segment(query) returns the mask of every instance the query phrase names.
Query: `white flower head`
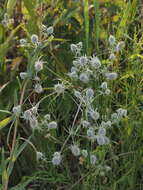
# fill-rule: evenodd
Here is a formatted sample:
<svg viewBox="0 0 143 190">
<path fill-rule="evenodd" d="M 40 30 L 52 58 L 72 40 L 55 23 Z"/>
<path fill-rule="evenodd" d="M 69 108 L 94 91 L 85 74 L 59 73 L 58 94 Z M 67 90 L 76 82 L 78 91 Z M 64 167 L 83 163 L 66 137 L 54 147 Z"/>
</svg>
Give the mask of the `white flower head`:
<svg viewBox="0 0 143 190">
<path fill-rule="evenodd" d="M 87 73 L 86 72 L 82 72 L 84 73 L 81 73 L 79 77 L 80 81 L 82 81 L 84 83 L 88 83 L 89 81 L 89 77 Z"/>
<path fill-rule="evenodd" d="M 36 117 L 32 117 L 30 120 L 30 126 L 32 129 L 33 130 L 38 129 L 38 119 L 37 121 Z"/>
<path fill-rule="evenodd" d="M 30 110 L 26 110 L 23 115 L 23 117 L 25 120 L 29 120 L 29 122 L 32 118 L 32 114 Z"/>
<path fill-rule="evenodd" d="M 52 159 L 52 164 L 56 166 L 60 164 L 62 159 L 61 156 L 60 152 L 55 152 Z"/>
<path fill-rule="evenodd" d="M 35 83 L 35 92 L 39 94 L 43 92 L 43 88 L 42 88 L 41 84 L 37 83 L 36 85 Z"/>
<path fill-rule="evenodd" d="M 101 63 L 98 57 L 92 57 L 90 61 L 92 67 L 98 69 L 101 67 Z"/>
<path fill-rule="evenodd" d="M 95 132 L 93 128 L 91 126 L 87 131 L 87 135 L 88 137 L 93 139 L 94 137 L 95 139 Z"/>
<path fill-rule="evenodd" d="M 71 145 L 71 150 L 73 155 L 75 156 L 79 156 L 80 154 L 80 150 L 78 146 L 76 145 Z"/>
<path fill-rule="evenodd" d="M 54 30 L 53 26 L 49 26 L 51 27 L 48 27 L 46 33 L 47 31 L 47 35 L 49 35 L 53 34 Z"/>
<path fill-rule="evenodd" d="M 90 124 L 91 123 L 85 120 L 84 119 L 81 123 L 84 128 L 87 128 Z"/>
<path fill-rule="evenodd" d="M 119 118 L 126 117 L 127 115 L 127 110 L 125 109 L 119 108 L 117 111 L 117 113 Z"/>
<path fill-rule="evenodd" d="M 98 134 L 101 135 L 105 136 L 106 134 L 106 129 L 102 127 L 100 127 L 98 131 Z"/>
<path fill-rule="evenodd" d="M 81 58 L 80 56 L 78 61 L 80 65 L 81 66 L 83 66 L 87 65 L 88 61 L 88 60 L 87 56 L 81 56 Z"/>
<path fill-rule="evenodd" d="M 71 79 L 76 80 L 78 79 L 78 75 L 76 71 L 72 71 L 72 72 L 68 74 Z"/>
<path fill-rule="evenodd" d="M 95 120 L 95 121 L 99 119 L 100 115 L 99 112 L 98 112 L 95 110 L 90 110 L 89 113 L 90 117 L 94 120 Z"/>
<path fill-rule="evenodd" d="M 19 116 L 21 112 L 21 105 L 19 105 L 14 107 L 13 108 L 12 110 L 13 112 L 16 116 Z"/>
<path fill-rule="evenodd" d="M 115 45 L 116 40 L 114 36 L 112 35 L 110 35 L 109 38 L 109 43 L 111 46 Z"/>
<path fill-rule="evenodd" d="M 49 124 L 48 122 L 48 127 L 49 131 L 51 129 L 56 129 L 57 127 L 57 122 L 53 121 L 52 120 Z"/>
<path fill-rule="evenodd" d="M 86 88 L 86 97 L 90 99 L 93 98 L 94 94 L 94 92 L 92 88 L 88 88 L 87 90 Z"/>
<path fill-rule="evenodd" d="M 37 73 L 38 72 L 40 71 L 43 70 L 43 61 L 39 60 L 37 61 L 36 61 L 34 66 Z"/>
<path fill-rule="evenodd" d="M 122 41 L 118 43 L 116 47 L 116 51 L 118 52 L 122 50 L 123 50 L 123 49 L 125 46 L 125 42 Z"/>
<path fill-rule="evenodd" d="M 112 72 L 110 73 L 106 73 L 105 75 L 108 81 L 109 80 L 113 80 L 117 79 L 118 75 L 116 72 Z"/>
<path fill-rule="evenodd" d="M 106 143 L 105 138 L 105 136 L 101 135 L 97 135 L 96 138 L 98 145 L 104 145 Z"/>
<path fill-rule="evenodd" d="M 31 37 L 31 40 L 33 44 L 37 44 L 38 42 L 38 36 L 35 34 L 34 33 Z"/>
<path fill-rule="evenodd" d="M 20 44 L 21 46 L 25 46 L 27 44 L 27 40 L 25 39 L 20 39 Z"/>
<path fill-rule="evenodd" d="M 104 90 L 106 90 L 108 86 L 107 83 L 108 82 L 102 82 L 101 86 L 100 87 Z"/>
<path fill-rule="evenodd" d="M 45 155 L 41 152 L 36 152 L 37 161 L 42 160 L 43 160 L 44 156 Z"/>
<path fill-rule="evenodd" d="M 24 80 L 25 79 L 26 79 L 28 75 L 27 72 L 20 72 L 20 78 Z"/>
<path fill-rule="evenodd" d="M 63 84 L 56 84 L 54 87 L 55 92 L 58 94 L 64 93 L 65 87 Z"/>
<path fill-rule="evenodd" d="M 111 92 L 110 89 L 106 89 L 105 92 L 106 95 L 110 95 Z"/>
</svg>

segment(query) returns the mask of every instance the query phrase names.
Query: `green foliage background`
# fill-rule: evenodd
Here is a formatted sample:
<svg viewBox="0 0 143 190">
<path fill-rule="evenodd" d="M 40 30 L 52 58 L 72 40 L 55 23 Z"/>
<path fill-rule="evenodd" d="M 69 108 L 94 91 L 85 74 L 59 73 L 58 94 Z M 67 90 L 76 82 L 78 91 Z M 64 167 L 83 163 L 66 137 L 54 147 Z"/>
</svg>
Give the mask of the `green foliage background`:
<svg viewBox="0 0 143 190">
<path fill-rule="evenodd" d="M 19 73 L 26 70 L 29 65 L 36 60 L 38 56 L 42 56 L 46 62 L 46 68 L 41 75 L 46 94 L 40 96 L 48 95 L 51 91 L 51 87 L 56 83 L 58 75 L 64 80 L 67 80 L 65 73 L 69 72 L 73 58 L 70 52 L 69 47 L 71 43 L 76 43 L 80 41 L 84 42 L 84 51 L 87 55 L 91 55 L 95 53 L 102 59 L 104 64 L 107 64 L 108 48 L 108 38 L 111 33 L 117 38 L 115 39 L 125 41 L 126 45 L 125 49 L 119 57 L 117 54 L 117 60 L 114 66 L 120 77 L 112 86 L 113 93 L 109 101 L 113 102 L 112 107 L 113 110 L 123 105 L 128 111 L 128 118 L 122 121 L 120 129 L 113 129 L 110 135 L 114 140 L 109 153 L 109 164 L 112 168 L 108 176 L 96 177 L 96 171 L 92 171 L 92 168 L 79 167 L 78 161 L 73 158 L 67 158 L 61 168 L 54 168 L 49 165 L 37 165 L 35 153 L 31 147 L 26 144 L 22 144 L 21 140 L 16 146 L 16 158 L 11 166 L 13 169 L 9 179 L 9 190 L 36 189 L 46 190 L 51 189 L 77 189 L 92 190 L 90 189 L 103 190 L 143 190 L 143 123 L 143 62 L 142 48 L 143 42 L 142 31 L 141 2 L 138 0 L 127 1 L 123 0 L 56 0 L 7 0 L 0 2 L 0 106 L 0 140 L 1 164 L 0 175 L 3 179 L 7 175 L 3 169 L 7 164 L 9 160 L 9 148 L 7 145 L 7 139 L 10 130 L 10 143 L 12 143 L 13 129 L 11 125 L 13 118 L 11 114 L 12 107 L 19 102 L 20 97 L 23 84 L 20 82 Z M 72 100 L 66 95 L 63 100 L 59 99 L 46 99 L 41 105 L 41 114 L 47 109 L 57 119 L 61 126 L 69 126 L 74 113 L 74 105 Z M 55 38 L 50 39 L 51 44 L 47 46 L 37 53 L 37 57 L 32 57 L 31 50 L 26 51 L 19 46 L 19 41 L 22 37 L 30 39 L 31 34 L 36 34 L 42 38 L 40 27 L 42 23 L 48 26 L 54 26 L 54 34 Z M 58 143 L 54 144 L 42 134 L 36 134 L 31 140 L 37 149 L 42 151 L 49 157 L 54 150 L 56 150 Z M 20 123 L 18 130 L 18 136 L 25 139 L 30 138 L 31 132 L 25 123 Z M 59 129 L 57 136 L 61 142 L 65 133 Z M 31 101 L 35 102 L 43 97 L 37 96 L 31 96 Z M 3 24 L 5 14 L 7 14 L 8 22 Z M 109 151 L 105 149 L 101 149 L 101 155 Z M 108 101 L 103 104 L 103 113 L 104 111 L 104 106 L 108 105 Z M 28 90 L 25 92 L 25 99 L 29 94 Z M 32 81 L 27 88 L 32 89 Z M 67 166 L 70 162 L 71 168 Z M 48 69 L 53 71 L 52 73 Z"/>
</svg>

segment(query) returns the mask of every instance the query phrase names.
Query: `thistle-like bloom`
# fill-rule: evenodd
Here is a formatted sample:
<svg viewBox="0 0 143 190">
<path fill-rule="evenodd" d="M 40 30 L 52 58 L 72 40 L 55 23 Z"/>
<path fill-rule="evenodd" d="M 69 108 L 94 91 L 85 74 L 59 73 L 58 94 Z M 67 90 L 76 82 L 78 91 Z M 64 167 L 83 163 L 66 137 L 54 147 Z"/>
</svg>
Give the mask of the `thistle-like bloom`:
<svg viewBox="0 0 143 190">
<path fill-rule="evenodd" d="M 95 137 L 95 132 L 93 128 L 91 126 L 87 131 L 87 136 L 92 139 L 96 138 Z"/>
<path fill-rule="evenodd" d="M 47 31 L 47 35 L 49 35 L 53 34 L 54 30 L 53 26 L 49 26 L 51 27 L 48 27 L 46 33 Z"/>
<path fill-rule="evenodd" d="M 23 115 L 23 117 L 25 120 L 29 120 L 29 122 L 32 118 L 32 115 L 31 110 L 26 110 Z"/>
<path fill-rule="evenodd" d="M 64 93 L 65 87 L 63 84 L 56 84 L 54 87 L 55 92 L 59 95 L 59 94 Z"/>
<path fill-rule="evenodd" d="M 116 40 L 114 36 L 112 35 L 110 35 L 109 38 L 109 43 L 111 46 L 115 45 Z"/>
<path fill-rule="evenodd" d="M 90 117 L 94 120 L 95 120 L 95 121 L 99 119 L 100 115 L 99 112 L 98 112 L 95 110 L 90 110 L 89 113 Z"/>
<path fill-rule="evenodd" d="M 19 116 L 21 112 L 21 105 L 19 105 L 14 107 L 13 106 L 12 112 L 17 116 Z"/>
<path fill-rule="evenodd" d="M 82 72 L 84 73 L 81 73 L 79 77 L 80 81 L 85 82 L 83 83 L 88 83 L 89 81 L 89 77 L 87 73 L 86 72 Z"/>
<path fill-rule="evenodd" d="M 35 83 L 35 92 L 39 94 L 43 92 L 43 88 L 42 88 L 41 84 L 37 83 L 36 85 Z"/>
<path fill-rule="evenodd" d="M 27 72 L 21 72 L 20 74 L 20 78 L 24 80 L 25 79 L 26 79 L 28 75 Z"/>
<path fill-rule="evenodd" d="M 117 79 L 118 76 L 116 72 L 111 72 L 113 73 L 106 73 L 105 75 L 108 80 L 113 80 Z"/>
<path fill-rule="evenodd" d="M 55 152 L 52 159 L 52 164 L 56 166 L 60 164 L 62 159 L 61 156 L 60 152 Z"/>
<path fill-rule="evenodd" d="M 107 82 L 103 82 L 100 87 L 104 90 L 106 90 L 108 86 L 107 87 Z"/>
<path fill-rule="evenodd" d="M 38 42 L 38 36 L 35 34 L 34 33 L 31 37 L 31 40 L 33 44 L 37 44 Z"/>
<path fill-rule="evenodd" d="M 92 57 L 90 61 L 92 67 L 98 69 L 101 67 L 101 63 L 98 57 Z"/>
<path fill-rule="evenodd" d="M 75 156 L 79 156 L 80 154 L 80 150 L 78 146 L 76 145 L 71 145 L 71 150 L 73 155 Z"/>
<path fill-rule="evenodd" d="M 94 92 L 92 88 L 88 88 L 86 91 L 86 96 L 88 99 L 92 99 L 94 95 Z"/>
<path fill-rule="evenodd" d="M 49 131 L 51 129 L 56 129 L 57 127 L 57 122 L 53 121 L 49 123 L 48 122 L 48 127 Z"/>
<path fill-rule="evenodd" d="M 36 60 L 34 67 L 35 67 L 35 71 L 38 72 L 42 70 L 43 70 L 43 61 L 38 60 L 37 62 Z"/>
<path fill-rule="evenodd" d="M 27 44 L 27 40 L 25 39 L 20 39 L 20 44 L 21 46 L 25 46 Z"/>
</svg>

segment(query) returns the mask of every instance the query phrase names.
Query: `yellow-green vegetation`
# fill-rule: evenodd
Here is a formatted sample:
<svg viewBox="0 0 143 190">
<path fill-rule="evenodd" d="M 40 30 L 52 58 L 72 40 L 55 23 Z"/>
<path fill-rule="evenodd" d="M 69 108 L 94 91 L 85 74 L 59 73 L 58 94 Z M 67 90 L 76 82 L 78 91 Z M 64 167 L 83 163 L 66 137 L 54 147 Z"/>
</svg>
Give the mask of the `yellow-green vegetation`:
<svg viewBox="0 0 143 190">
<path fill-rule="evenodd" d="M 143 190 L 143 54 L 143 37 L 142 33 L 143 27 L 143 1 L 135 0 L 0 0 L 0 7 L 0 190 L 119 190 Z"/>
</svg>

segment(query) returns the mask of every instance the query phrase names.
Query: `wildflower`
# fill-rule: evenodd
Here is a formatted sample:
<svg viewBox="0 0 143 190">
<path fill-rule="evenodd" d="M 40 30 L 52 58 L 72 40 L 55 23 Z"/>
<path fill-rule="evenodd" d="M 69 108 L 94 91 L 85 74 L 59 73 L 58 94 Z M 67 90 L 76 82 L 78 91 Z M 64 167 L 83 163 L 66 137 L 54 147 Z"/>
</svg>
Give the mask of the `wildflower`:
<svg viewBox="0 0 143 190">
<path fill-rule="evenodd" d="M 116 51 L 118 52 L 122 50 L 125 46 L 125 43 L 122 41 L 118 43 L 116 47 Z"/>
<path fill-rule="evenodd" d="M 49 35 L 53 34 L 54 30 L 53 26 L 49 26 L 51 27 L 48 27 L 46 33 L 47 31 L 47 35 Z"/>
<path fill-rule="evenodd" d="M 87 73 L 83 72 L 84 73 L 81 73 L 79 77 L 80 81 L 85 82 L 83 83 L 88 83 L 89 79 L 89 75 L 88 77 Z"/>
<path fill-rule="evenodd" d="M 79 49 L 81 49 L 83 45 L 82 42 L 80 42 L 76 44 Z"/>
<path fill-rule="evenodd" d="M 97 160 L 97 157 L 94 155 L 90 155 L 90 162 L 93 166 L 96 162 Z"/>
<path fill-rule="evenodd" d="M 26 110 L 23 115 L 23 118 L 26 120 L 31 120 L 32 118 L 32 114 L 30 110 Z"/>
<path fill-rule="evenodd" d="M 96 110 L 93 110 L 89 111 L 89 113 L 90 117 L 94 120 L 98 120 L 100 116 L 99 112 L 95 111 Z"/>
<path fill-rule="evenodd" d="M 117 113 L 119 118 L 126 117 L 127 115 L 127 110 L 120 108 L 117 110 Z"/>
<path fill-rule="evenodd" d="M 105 92 L 106 95 L 109 95 L 111 93 L 110 89 L 106 89 Z"/>
<path fill-rule="evenodd" d="M 102 127 L 100 127 L 98 131 L 99 136 L 100 135 L 104 135 L 105 137 L 106 133 L 106 129 Z"/>
<path fill-rule="evenodd" d="M 118 76 L 116 72 L 111 72 L 113 73 L 106 73 L 105 75 L 108 80 L 113 80 L 117 79 Z"/>
<path fill-rule="evenodd" d="M 96 138 L 98 145 L 104 145 L 105 143 L 105 137 L 102 135 L 97 135 Z"/>
<path fill-rule="evenodd" d="M 21 72 L 20 74 L 20 78 L 24 80 L 25 79 L 26 79 L 28 75 L 27 72 Z"/>
<path fill-rule="evenodd" d="M 25 39 L 20 39 L 20 45 L 24 46 L 25 45 L 27 44 L 27 40 Z"/>
<path fill-rule="evenodd" d="M 53 121 L 49 123 L 48 122 L 48 127 L 49 131 L 51 129 L 56 129 L 57 127 L 57 122 Z"/>
<path fill-rule="evenodd" d="M 86 97 L 90 99 L 93 98 L 94 94 L 94 92 L 92 88 L 88 88 L 86 91 Z"/>
<path fill-rule="evenodd" d="M 37 117 L 32 117 L 30 120 L 30 127 L 34 130 L 38 128 L 38 122 L 36 118 Z"/>
<path fill-rule="evenodd" d="M 14 107 L 13 108 L 12 110 L 13 112 L 16 116 L 19 116 L 21 112 L 21 105 L 19 105 Z"/>
<path fill-rule="evenodd" d="M 74 91 L 75 98 L 76 97 L 80 99 L 82 98 L 81 93 L 79 91 L 75 90 Z"/>
<path fill-rule="evenodd" d="M 79 62 L 80 66 L 84 66 L 88 63 L 88 59 L 87 56 L 82 56 L 79 58 Z"/>
<path fill-rule="evenodd" d="M 86 158 L 87 158 L 88 154 L 87 150 L 83 149 L 81 152 L 82 156 Z"/>
<path fill-rule="evenodd" d="M 39 94 L 43 92 L 43 88 L 42 88 L 41 84 L 37 83 L 36 85 L 35 83 L 35 92 Z"/>
<path fill-rule="evenodd" d="M 80 154 L 80 150 L 78 146 L 76 145 L 72 145 L 71 148 L 72 154 L 75 156 L 79 156 Z"/>
<path fill-rule="evenodd" d="M 107 90 L 107 82 L 103 82 L 100 87 L 105 90 L 106 88 Z"/>
<path fill-rule="evenodd" d="M 33 44 L 37 44 L 38 42 L 38 36 L 35 34 L 34 33 L 31 37 L 31 40 Z"/>
<path fill-rule="evenodd" d="M 35 69 L 37 73 L 38 72 L 42 70 L 43 68 L 43 62 L 39 60 L 37 62 L 36 60 L 34 67 L 35 65 Z"/>
<path fill-rule="evenodd" d="M 71 79 L 76 80 L 78 79 L 78 76 L 76 72 L 74 71 L 68 74 Z"/>
<path fill-rule="evenodd" d="M 74 44 L 70 44 L 72 45 L 70 47 L 72 52 L 76 52 L 77 48 L 78 47 Z"/>
<path fill-rule="evenodd" d="M 109 127 L 110 128 L 112 124 L 111 121 L 106 121 L 108 122 L 102 121 L 101 124 L 101 128 L 105 128 Z"/>
<path fill-rule="evenodd" d="M 111 115 L 111 119 L 114 123 L 118 122 L 118 120 L 119 118 L 117 113 L 114 113 Z"/>
<path fill-rule="evenodd" d="M 78 72 L 78 68 L 74 66 L 72 67 L 71 68 L 71 72 Z"/>
<path fill-rule="evenodd" d="M 81 123 L 83 127 L 87 128 L 90 124 L 88 121 L 84 120 L 81 122 Z"/>
<path fill-rule="evenodd" d="M 98 57 L 94 57 L 92 58 L 91 58 L 90 62 L 92 67 L 96 68 L 97 69 L 101 67 L 101 63 Z"/>
<path fill-rule="evenodd" d="M 37 113 L 37 105 L 31 108 L 32 113 L 36 115 Z"/>
<path fill-rule="evenodd" d="M 46 114 L 44 117 L 44 119 L 48 120 L 49 121 L 51 119 L 50 114 Z"/>
<path fill-rule="evenodd" d="M 52 159 L 52 164 L 56 166 L 60 164 L 61 162 L 61 156 L 60 152 L 55 152 Z"/>
<path fill-rule="evenodd" d="M 44 156 L 42 152 L 36 152 L 37 161 L 41 160 L 45 157 Z"/>
<path fill-rule="evenodd" d="M 87 131 L 87 136 L 90 138 L 94 138 L 95 137 L 95 133 L 93 128 L 91 126 Z"/>
<path fill-rule="evenodd" d="M 114 45 L 116 40 L 114 36 L 112 35 L 110 35 L 109 38 L 109 43 L 112 47 Z"/>
<path fill-rule="evenodd" d="M 63 84 L 56 84 L 54 87 L 55 92 L 58 94 L 60 94 L 64 92 L 65 88 Z"/>
</svg>

